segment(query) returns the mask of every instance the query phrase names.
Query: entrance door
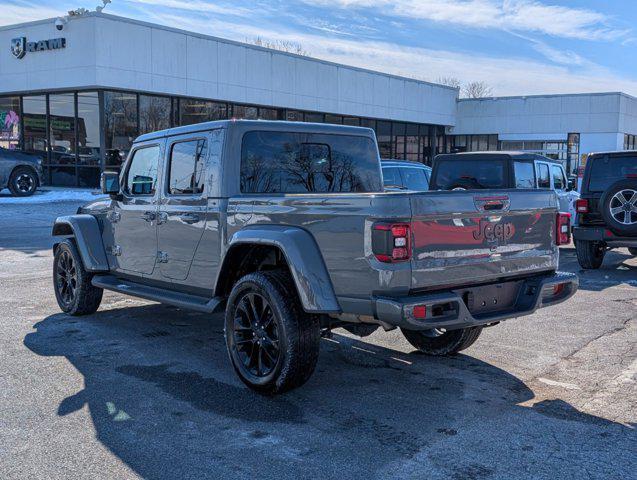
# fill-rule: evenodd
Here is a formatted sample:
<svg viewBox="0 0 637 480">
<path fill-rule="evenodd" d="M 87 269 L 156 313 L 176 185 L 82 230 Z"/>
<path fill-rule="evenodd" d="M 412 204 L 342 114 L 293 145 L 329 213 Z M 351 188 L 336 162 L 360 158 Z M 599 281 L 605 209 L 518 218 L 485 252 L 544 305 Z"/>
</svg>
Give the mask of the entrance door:
<svg viewBox="0 0 637 480">
<path fill-rule="evenodd" d="M 158 194 L 157 183 L 161 150 L 161 146 L 157 144 L 142 145 L 135 149 L 125 171 L 122 188 L 122 199 L 116 202 L 115 208 L 109 213 L 107 221 L 111 228 L 112 234 L 112 247 L 106 242 L 109 260 L 116 271 L 136 275 L 149 275 L 153 273 L 157 255 L 157 226 Z"/>
<path fill-rule="evenodd" d="M 166 166 L 164 176 L 165 180 L 159 214 L 160 222 L 158 229 L 158 256 L 162 276 L 172 280 L 182 281 L 187 278 L 197 249 L 205 230 L 208 200 L 205 190 L 206 160 L 208 153 L 208 141 L 207 134 L 200 134 L 196 136 L 184 136 L 172 138 L 167 145 Z"/>
</svg>

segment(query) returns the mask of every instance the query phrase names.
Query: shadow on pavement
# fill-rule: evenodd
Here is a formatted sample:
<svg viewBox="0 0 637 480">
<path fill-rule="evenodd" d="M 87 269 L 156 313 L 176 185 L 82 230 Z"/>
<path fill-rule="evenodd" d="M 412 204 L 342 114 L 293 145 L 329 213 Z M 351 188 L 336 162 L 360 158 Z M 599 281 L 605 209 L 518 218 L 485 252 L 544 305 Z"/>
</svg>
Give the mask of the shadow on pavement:
<svg viewBox="0 0 637 480">
<path fill-rule="evenodd" d="M 66 398 L 58 407 L 58 414 L 64 417 L 88 405 L 98 440 L 143 478 L 390 478 L 401 477 L 471 479 L 494 478 L 619 478 L 634 468 L 634 456 L 626 455 L 637 442 L 634 429 L 583 413 L 561 399 L 547 400 L 528 407 L 519 405 L 535 395 L 521 380 L 498 368 L 465 355 L 449 358 L 431 358 L 415 353 L 408 354 L 337 335 L 323 342 L 318 368 L 310 382 L 298 390 L 270 399 L 250 392 L 234 376 L 226 354 L 220 317 L 191 314 L 160 305 L 109 309 L 84 318 L 55 314 L 34 325 L 36 330 L 25 337 L 24 344 L 39 356 L 65 356 L 84 377 L 84 389 Z"/>
</svg>

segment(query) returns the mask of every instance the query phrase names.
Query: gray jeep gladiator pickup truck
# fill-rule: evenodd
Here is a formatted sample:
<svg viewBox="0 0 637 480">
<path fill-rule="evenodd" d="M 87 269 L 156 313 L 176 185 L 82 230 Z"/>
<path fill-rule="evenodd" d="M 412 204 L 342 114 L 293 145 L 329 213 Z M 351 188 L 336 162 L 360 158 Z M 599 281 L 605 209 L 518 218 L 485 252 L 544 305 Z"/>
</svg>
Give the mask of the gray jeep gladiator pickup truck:
<svg viewBox="0 0 637 480">
<path fill-rule="evenodd" d="M 57 218 L 54 225 L 54 289 L 60 308 L 72 316 L 95 313 L 106 289 L 209 314 L 225 308 L 225 338 L 231 363 L 243 383 L 262 393 L 278 393 L 300 385 L 309 379 L 317 362 L 321 334 L 339 326 L 364 337 L 379 327 L 388 330 L 399 327 L 413 347 L 432 355 L 454 354 L 472 345 L 484 328 L 509 318 L 531 314 L 538 308 L 562 302 L 576 293 L 577 276 L 557 272 L 559 244 L 571 241 L 567 215 L 559 214 L 556 193 L 542 189 L 418 192 L 383 192 L 381 165 L 374 132 L 364 128 L 331 125 L 257 121 L 221 121 L 181 127 L 144 135 L 136 139 L 120 174 L 104 172 L 101 187 L 111 197 L 81 207 L 76 215 Z"/>
</svg>

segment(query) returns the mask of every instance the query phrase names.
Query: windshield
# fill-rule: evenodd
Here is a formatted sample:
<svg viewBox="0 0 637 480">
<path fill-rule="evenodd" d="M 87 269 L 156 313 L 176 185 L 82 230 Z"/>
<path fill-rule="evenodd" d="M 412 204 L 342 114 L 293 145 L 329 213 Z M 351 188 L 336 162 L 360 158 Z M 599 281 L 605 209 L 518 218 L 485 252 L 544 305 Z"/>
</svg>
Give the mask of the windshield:
<svg viewBox="0 0 637 480">
<path fill-rule="evenodd" d="M 593 159 L 593 163 L 590 172 L 589 179 L 589 191 L 596 192 L 600 192 L 604 191 L 617 181 L 627 178 L 628 176 L 637 175 L 637 156 L 631 157 L 603 157 Z"/>
<path fill-rule="evenodd" d="M 435 180 L 437 188 L 442 190 L 463 189 L 476 189 L 507 188 L 507 183 L 505 172 L 506 164 L 505 160 L 495 159 L 486 160 L 472 159 L 465 159 L 459 160 L 442 160 L 436 166 L 437 172 Z"/>
</svg>

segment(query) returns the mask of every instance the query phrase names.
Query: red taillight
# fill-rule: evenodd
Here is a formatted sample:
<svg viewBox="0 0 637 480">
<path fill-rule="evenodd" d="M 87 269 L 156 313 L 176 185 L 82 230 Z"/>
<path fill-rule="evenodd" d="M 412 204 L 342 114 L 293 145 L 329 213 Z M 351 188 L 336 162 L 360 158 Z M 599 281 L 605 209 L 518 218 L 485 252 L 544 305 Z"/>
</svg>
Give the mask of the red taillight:
<svg viewBox="0 0 637 480">
<path fill-rule="evenodd" d="M 556 223 L 556 245 L 565 245 L 570 243 L 571 231 L 570 225 L 570 221 L 571 215 L 568 213 L 558 213 Z"/>
<path fill-rule="evenodd" d="M 426 319 L 426 306 L 424 305 L 418 305 L 414 307 L 413 308 L 412 313 L 414 318 L 417 319 L 422 320 Z"/>
<path fill-rule="evenodd" d="M 557 284 L 553 286 L 553 296 L 557 296 L 561 294 L 564 291 L 565 287 L 566 284 L 562 283 L 561 284 Z"/>
<path fill-rule="evenodd" d="M 398 224 L 378 223 L 373 225 L 372 238 L 372 250 L 376 258 L 380 261 L 386 263 L 391 263 L 405 261 L 411 259 L 411 228 L 409 224 Z"/>
<path fill-rule="evenodd" d="M 589 207 L 588 200 L 586 199 L 579 199 L 577 200 L 576 201 L 576 212 L 579 213 L 588 213 L 589 211 Z"/>
</svg>

